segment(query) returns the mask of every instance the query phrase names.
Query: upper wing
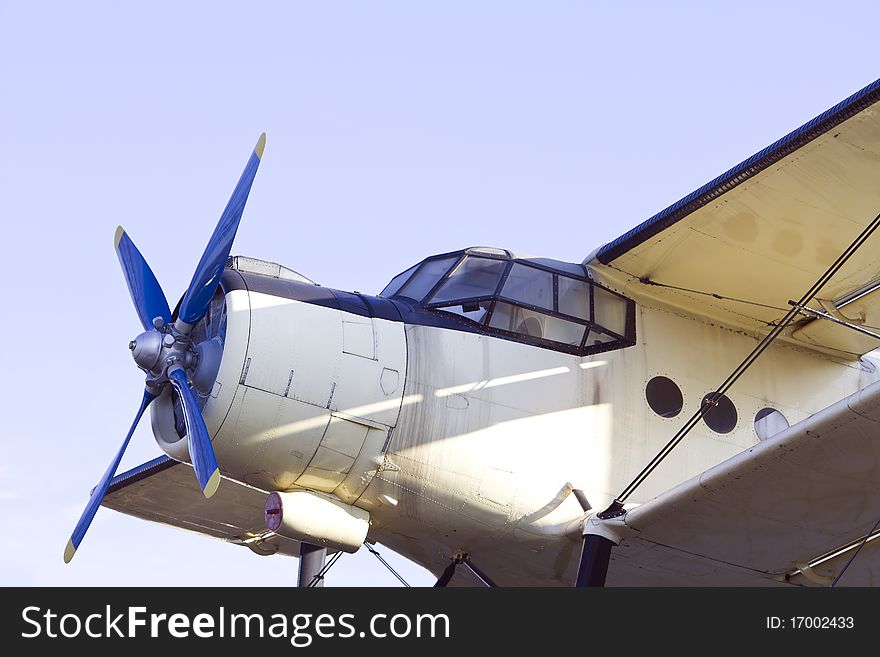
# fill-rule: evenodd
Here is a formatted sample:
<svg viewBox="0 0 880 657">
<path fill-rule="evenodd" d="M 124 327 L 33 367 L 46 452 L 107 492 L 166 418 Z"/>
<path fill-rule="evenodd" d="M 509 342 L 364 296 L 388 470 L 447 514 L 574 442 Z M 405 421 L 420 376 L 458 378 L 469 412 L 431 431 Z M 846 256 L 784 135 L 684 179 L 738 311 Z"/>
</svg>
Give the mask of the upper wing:
<svg viewBox="0 0 880 657">
<path fill-rule="evenodd" d="M 215 495 L 210 500 L 204 497 L 189 465 L 162 456 L 115 477 L 101 505 L 133 516 L 201 533 L 251 548 L 255 552 L 263 555 L 276 553 L 299 556 L 299 542 L 279 536 L 267 530 L 264 519 L 264 504 L 267 492 L 224 477 Z"/>
<path fill-rule="evenodd" d="M 614 554 L 608 573 L 608 584 L 641 585 L 753 585 L 781 583 L 830 583 L 853 554 L 856 546 L 868 535 L 880 536 L 876 529 L 880 515 L 880 383 L 875 383 L 625 514 L 622 520 L 614 521 L 625 538 Z M 840 580 L 840 585 L 880 585 L 880 541 L 870 540 Z"/>
<path fill-rule="evenodd" d="M 788 301 L 802 296 L 880 210 L 880 105 L 880 79 L 625 234 L 597 250 L 588 262 L 633 294 L 659 298 L 691 312 L 749 328 L 761 328 L 777 320 L 789 309 Z M 874 287 L 880 279 L 879 236 L 869 241 L 818 295 L 826 310 L 859 324 L 880 326 L 880 293 L 868 294 L 846 305 L 848 299 Z M 814 347 L 858 356 L 880 345 L 877 340 L 826 320 L 812 320 L 801 324 L 792 337 Z"/>
</svg>

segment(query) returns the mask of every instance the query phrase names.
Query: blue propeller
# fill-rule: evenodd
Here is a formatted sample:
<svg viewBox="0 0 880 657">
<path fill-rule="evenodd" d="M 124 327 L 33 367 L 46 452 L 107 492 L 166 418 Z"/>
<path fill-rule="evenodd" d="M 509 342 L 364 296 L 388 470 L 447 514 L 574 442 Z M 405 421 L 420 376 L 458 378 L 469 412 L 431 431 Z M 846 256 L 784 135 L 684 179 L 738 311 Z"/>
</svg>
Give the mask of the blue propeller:
<svg viewBox="0 0 880 657">
<path fill-rule="evenodd" d="M 153 326 L 153 320 L 160 316 L 165 324 L 171 320 L 171 313 L 165 296 L 153 272 L 140 252 L 120 225 L 116 231 L 114 242 L 115 249 L 136 311 L 144 329 L 149 331 Z"/>
<path fill-rule="evenodd" d="M 193 393 L 188 384 L 186 375 L 182 367 L 178 366 L 168 371 L 168 377 L 180 399 L 185 422 L 190 456 L 197 478 L 206 498 L 210 498 L 216 491 L 220 481 L 220 475 L 209 434 Z"/>
<path fill-rule="evenodd" d="M 119 449 L 114 459 L 108 467 L 99 483 L 92 492 L 89 500 L 73 532 L 64 552 L 64 563 L 69 563 L 78 548 L 102 501 L 138 423 L 147 407 L 156 397 L 145 389 L 143 400 L 134 420 L 125 439 Z"/>
<path fill-rule="evenodd" d="M 264 132 L 260 137 L 239 181 L 205 249 L 181 303 L 177 321 L 171 323 L 172 316 L 165 296 L 154 274 L 139 250 L 121 227 L 117 228 L 114 244 L 135 309 L 145 331 L 129 344 L 135 363 L 147 374 L 143 400 L 129 431 L 112 462 L 93 491 L 65 549 L 64 559 L 67 563 L 72 559 L 100 505 L 135 430 L 147 407 L 170 384 L 180 401 L 185 423 L 190 459 L 200 486 L 205 496 L 209 498 L 215 493 L 220 482 L 220 475 L 210 436 L 189 381 L 198 374 L 201 359 L 191 336 L 192 329 L 206 314 L 219 285 L 264 148 L 266 136 Z"/>
<path fill-rule="evenodd" d="M 250 158 L 204 251 L 181 303 L 179 319 L 189 325 L 193 324 L 204 316 L 216 289 L 228 258 L 253 181 L 263 153 L 266 137 L 264 132 L 260 137 Z"/>
</svg>

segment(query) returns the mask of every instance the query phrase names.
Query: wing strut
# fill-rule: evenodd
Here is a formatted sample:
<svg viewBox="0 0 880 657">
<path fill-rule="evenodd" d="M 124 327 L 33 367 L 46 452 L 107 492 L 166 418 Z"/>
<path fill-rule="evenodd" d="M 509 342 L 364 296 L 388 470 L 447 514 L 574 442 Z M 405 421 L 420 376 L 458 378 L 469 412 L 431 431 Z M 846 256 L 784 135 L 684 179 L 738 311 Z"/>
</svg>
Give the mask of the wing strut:
<svg viewBox="0 0 880 657">
<path fill-rule="evenodd" d="M 444 571 L 433 586 L 436 587 L 446 587 L 455 573 L 457 565 L 462 564 L 476 576 L 486 587 L 496 587 L 497 585 L 491 578 L 472 562 L 468 554 L 464 553 L 459 553 L 452 557 L 450 565 Z"/>
<path fill-rule="evenodd" d="M 583 534 L 583 548 L 576 583 L 576 587 L 604 587 L 612 548 L 616 544 L 611 540 L 597 534 Z"/>
<path fill-rule="evenodd" d="M 326 548 L 304 542 L 300 542 L 300 547 L 298 581 L 298 587 L 323 587 L 323 570 L 325 565 L 326 555 Z"/>
<path fill-rule="evenodd" d="M 793 306 L 802 314 L 815 318 L 828 320 L 839 325 L 841 325 L 868 336 L 880 340 L 880 334 L 876 333 L 854 323 L 842 320 L 828 313 L 817 310 L 807 306 L 802 305 L 790 300 L 789 304 Z"/>
<path fill-rule="evenodd" d="M 341 551 L 335 553 L 326 564 L 323 565 L 312 577 L 309 583 L 304 585 L 306 587 L 323 587 L 323 581 L 324 577 L 331 567 L 336 563 L 343 553 Z M 323 550 L 323 548 L 317 548 L 317 550 Z M 317 555 L 321 553 L 316 551 Z M 317 546 L 309 546 L 313 548 Z"/>
</svg>

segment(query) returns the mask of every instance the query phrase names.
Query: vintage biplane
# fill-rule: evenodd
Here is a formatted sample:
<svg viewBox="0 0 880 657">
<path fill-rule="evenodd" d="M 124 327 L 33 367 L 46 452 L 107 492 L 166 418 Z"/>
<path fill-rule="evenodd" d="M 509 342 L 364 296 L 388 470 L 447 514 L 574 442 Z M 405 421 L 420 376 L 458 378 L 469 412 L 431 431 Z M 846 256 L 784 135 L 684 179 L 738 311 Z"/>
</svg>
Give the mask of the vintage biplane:
<svg viewBox="0 0 880 657">
<path fill-rule="evenodd" d="M 426 258 L 397 276 L 377 296 L 326 288 L 282 265 L 229 253 L 266 141 L 262 135 L 182 297 L 173 313 L 147 262 L 121 227 L 114 243 L 143 331 L 129 344 L 135 362 L 146 374 L 145 392 L 130 432 L 92 495 L 64 553 L 69 562 L 99 506 L 223 539 L 263 555 L 300 555 L 303 584 L 319 582 L 326 550 L 339 555 L 379 541 L 438 575 L 438 584 L 715 586 L 874 585 L 880 580 L 880 370 L 867 354 L 880 346 L 880 242 L 873 233 L 880 220 L 880 85 L 878 80 L 588 256 L 581 264 L 521 255 L 499 248 L 476 247 Z M 115 477 L 117 467 L 139 419 L 148 407 L 161 457 Z"/>
</svg>

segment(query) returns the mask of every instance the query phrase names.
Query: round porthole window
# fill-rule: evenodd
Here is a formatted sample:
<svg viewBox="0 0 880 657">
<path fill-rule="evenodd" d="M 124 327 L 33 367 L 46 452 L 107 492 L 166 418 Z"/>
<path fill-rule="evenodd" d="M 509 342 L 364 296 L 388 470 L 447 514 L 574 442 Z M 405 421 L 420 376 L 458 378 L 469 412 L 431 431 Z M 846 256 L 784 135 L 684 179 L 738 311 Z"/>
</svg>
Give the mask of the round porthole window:
<svg viewBox="0 0 880 657">
<path fill-rule="evenodd" d="M 715 405 L 703 414 L 703 419 L 709 428 L 718 433 L 723 434 L 731 432 L 735 427 L 737 423 L 737 412 L 735 407 L 728 397 L 722 395 L 716 400 Z M 708 401 L 714 397 L 714 393 L 710 393 L 703 397 L 702 405 L 705 405 Z"/>
<path fill-rule="evenodd" d="M 656 376 L 649 380 L 647 384 L 645 393 L 649 407 L 657 414 L 665 418 L 671 418 L 677 416 L 681 411 L 683 407 L 683 397 L 680 389 L 677 384 L 670 379 L 664 376 Z"/>
<path fill-rule="evenodd" d="M 767 407 L 762 409 L 756 414 L 754 422 L 754 428 L 757 435 L 760 440 L 765 440 L 769 438 L 790 426 L 786 417 L 779 411 L 772 408 Z"/>
</svg>

